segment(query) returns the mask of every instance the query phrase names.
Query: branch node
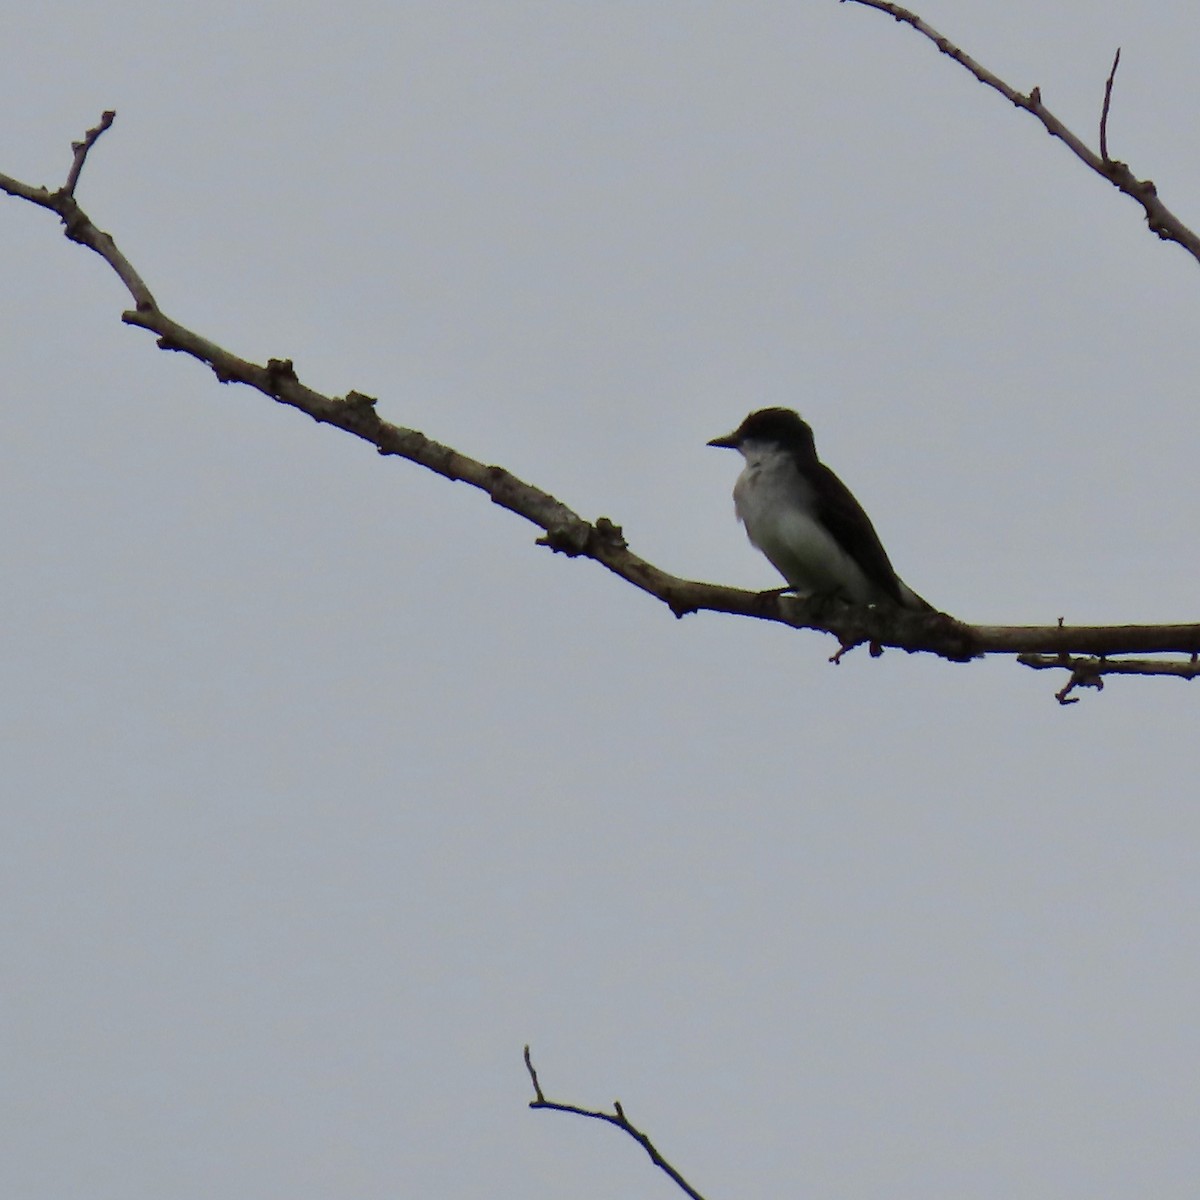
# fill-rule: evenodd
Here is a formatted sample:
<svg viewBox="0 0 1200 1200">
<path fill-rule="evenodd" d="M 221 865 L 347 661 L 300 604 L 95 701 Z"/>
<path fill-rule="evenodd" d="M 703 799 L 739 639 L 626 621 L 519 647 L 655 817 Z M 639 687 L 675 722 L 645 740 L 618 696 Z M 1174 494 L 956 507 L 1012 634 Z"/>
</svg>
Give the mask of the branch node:
<svg viewBox="0 0 1200 1200">
<path fill-rule="evenodd" d="M 268 360 L 266 367 L 267 374 L 273 384 L 277 386 L 284 382 L 298 382 L 298 377 L 292 359 L 277 359 L 273 358 Z"/>
<path fill-rule="evenodd" d="M 536 540 L 536 544 L 549 547 L 554 553 L 562 553 L 571 558 L 587 554 L 594 528 L 585 521 L 580 521 L 556 525 L 547 529 L 544 535 Z"/>
<path fill-rule="evenodd" d="M 344 405 L 348 408 L 360 411 L 373 411 L 378 402 L 377 398 L 352 390 L 347 393 L 343 400 Z"/>
<path fill-rule="evenodd" d="M 695 602 L 691 602 L 679 598 L 672 589 L 667 592 L 664 598 L 674 616 L 679 619 L 699 611 L 699 607 Z"/>
<path fill-rule="evenodd" d="M 628 545 L 624 537 L 622 527 L 616 524 L 606 517 L 602 516 L 596 520 L 594 527 L 595 539 L 597 543 L 613 549 L 627 549 Z"/>
</svg>

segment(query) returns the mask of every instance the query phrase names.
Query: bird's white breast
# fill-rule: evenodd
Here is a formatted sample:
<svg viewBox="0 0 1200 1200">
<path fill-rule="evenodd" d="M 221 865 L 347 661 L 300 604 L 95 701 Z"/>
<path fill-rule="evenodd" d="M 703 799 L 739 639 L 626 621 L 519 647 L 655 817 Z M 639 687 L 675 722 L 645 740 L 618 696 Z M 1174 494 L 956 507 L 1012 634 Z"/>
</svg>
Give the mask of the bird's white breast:
<svg viewBox="0 0 1200 1200">
<path fill-rule="evenodd" d="M 873 589 L 864 574 L 816 518 L 813 488 L 798 470 L 792 457 L 775 447 L 747 444 L 741 448 L 747 462 L 734 487 L 735 510 L 752 544 L 762 552 L 791 585 L 803 594 L 836 592 L 855 603 L 869 603 L 875 598 Z"/>
</svg>

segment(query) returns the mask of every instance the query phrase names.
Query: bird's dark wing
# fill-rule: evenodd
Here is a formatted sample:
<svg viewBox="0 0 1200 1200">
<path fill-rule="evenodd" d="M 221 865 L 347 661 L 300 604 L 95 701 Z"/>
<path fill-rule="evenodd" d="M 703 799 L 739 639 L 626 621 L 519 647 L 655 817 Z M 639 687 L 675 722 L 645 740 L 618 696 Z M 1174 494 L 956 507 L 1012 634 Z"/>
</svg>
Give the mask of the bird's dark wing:
<svg viewBox="0 0 1200 1200">
<path fill-rule="evenodd" d="M 854 560 L 869 580 L 898 604 L 903 603 L 899 582 L 885 550 L 868 516 L 850 491 L 834 472 L 822 463 L 807 467 L 816 492 L 816 514 Z"/>
</svg>

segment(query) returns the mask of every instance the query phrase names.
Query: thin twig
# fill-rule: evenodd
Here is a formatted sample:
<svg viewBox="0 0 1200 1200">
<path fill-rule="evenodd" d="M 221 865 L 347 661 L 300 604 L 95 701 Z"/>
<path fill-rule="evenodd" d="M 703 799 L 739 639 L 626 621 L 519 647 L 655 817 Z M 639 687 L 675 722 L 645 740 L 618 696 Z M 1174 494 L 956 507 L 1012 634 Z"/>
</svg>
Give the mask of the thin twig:
<svg viewBox="0 0 1200 1200">
<path fill-rule="evenodd" d="M 1121 51 L 1119 46 L 1115 53 L 1111 70 L 1106 82 L 1099 131 L 1100 155 L 1105 164 L 1112 163 L 1108 152 L 1107 131 L 1107 126 L 1110 109 L 1112 91 Z"/>
<path fill-rule="evenodd" d="M 664 1159 L 649 1137 L 628 1120 L 619 1101 L 614 1101 L 613 1112 L 586 1109 L 580 1106 L 546 1100 L 542 1091 L 531 1058 L 530 1048 L 527 1044 L 524 1048 L 524 1061 L 535 1091 L 535 1099 L 528 1104 L 531 1109 L 544 1109 L 577 1115 L 611 1124 L 626 1133 L 642 1146 L 655 1166 L 664 1171 L 691 1200 L 704 1200 L 703 1196 L 683 1178 L 677 1169 Z"/>
<path fill-rule="evenodd" d="M 108 110 L 103 113 L 99 123 L 87 132 L 82 140 L 72 143 L 74 158 L 66 183 L 61 191 L 64 196 L 73 197 L 79 178 L 89 151 L 98 139 L 112 124 L 116 114 L 115 110 Z"/>
<path fill-rule="evenodd" d="M 939 51 L 960 64 L 978 80 L 1036 118 L 1051 136 L 1058 138 L 1087 166 L 1142 206 L 1149 227 L 1160 239 L 1174 241 L 1200 262 L 1200 237 L 1188 227 L 1159 200 L 1155 186 L 1151 180 L 1139 180 L 1125 163 L 1104 158 L 1093 151 L 1042 104 L 1040 88 L 1034 86 L 1028 94 L 1022 94 L 984 67 L 913 12 L 887 0 L 838 0 L 878 10 L 911 27 L 932 42 Z"/>
<path fill-rule="evenodd" d="M 524 1047 L 524 1059 L 527 1070 L 530 1076 L 535 1093 L 536 1102 L 540 1104 L 545 1103 L 545 1098 L 540 1086 L 537 1074 L 531 1059 L 531 1051 L 530 1047 L 527 1043 Z"/>
</svg>

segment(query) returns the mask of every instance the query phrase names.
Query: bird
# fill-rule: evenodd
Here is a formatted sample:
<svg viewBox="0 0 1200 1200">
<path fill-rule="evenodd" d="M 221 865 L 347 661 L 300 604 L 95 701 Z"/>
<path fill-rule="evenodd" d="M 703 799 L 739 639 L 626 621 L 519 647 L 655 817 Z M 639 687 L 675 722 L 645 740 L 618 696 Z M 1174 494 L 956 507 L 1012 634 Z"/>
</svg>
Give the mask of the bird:
<svg viewBox="0 0 1200 1200">
<path fill-rule="evenodd" d="M 811 426 L 792 409 L 775 407 L 752 411 L 732 433 L 708 441 L 708 446 L 737 449 L 746 461 L 733 490 L 735 511 L 751 542 L 787 580 L 788 590 L 813 598 L 835 598 L 853 604 L 931 612 L 936 611 L 898 577 L 866 512 L 840 478 L 818 458 Z"/>
</svg>

